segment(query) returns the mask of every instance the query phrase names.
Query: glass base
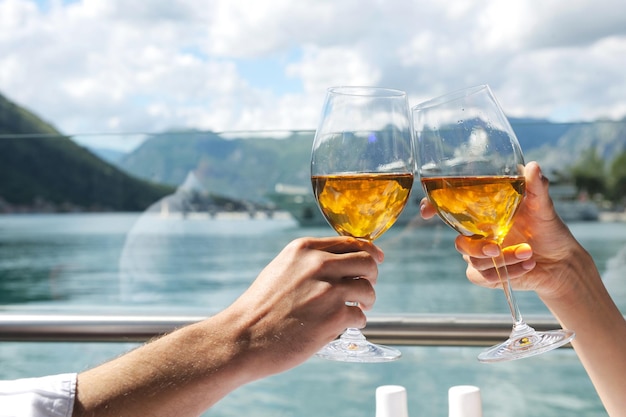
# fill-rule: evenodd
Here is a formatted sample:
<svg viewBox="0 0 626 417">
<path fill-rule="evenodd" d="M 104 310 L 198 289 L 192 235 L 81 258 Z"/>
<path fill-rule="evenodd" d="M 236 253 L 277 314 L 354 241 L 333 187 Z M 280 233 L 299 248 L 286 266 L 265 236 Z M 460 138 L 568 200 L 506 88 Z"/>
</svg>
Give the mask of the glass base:
<svg viewBox="0 0 626 417">
<path fill-rule="evenodd" d="M 361 332 L 357 329 L 347 329 L 345 333 L 338 339 L 328 344 L 315 355 L 324 359 L 337 361 L 350 362 L 372 363 L 393 361 L 398 359 L 402 355 L 399 350 L 389 347 L 375 344 L 368 342 Z"/>
<path fill-rule="evenodd" d="M 526 324 L 522 323 L 514 326 L 513 331 L 509 339 L 502 343 L 487 349 L 477 356 L 480 362 L 496 362 L 507 361 L 525 358 L 544 353 L 562 346 L 571 341 L 575 336 L 575 332 L 562 329 L 538 332 Z"/>
</svg>

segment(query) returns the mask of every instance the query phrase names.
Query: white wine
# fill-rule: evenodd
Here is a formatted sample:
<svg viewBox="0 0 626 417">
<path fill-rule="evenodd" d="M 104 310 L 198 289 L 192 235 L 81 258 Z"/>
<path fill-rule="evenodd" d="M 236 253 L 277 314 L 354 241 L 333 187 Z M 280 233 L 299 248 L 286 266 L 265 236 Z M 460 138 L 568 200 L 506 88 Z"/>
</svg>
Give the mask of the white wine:
<svg viewBox="0 0 626 417">
<path fill-rule="evenodd" d="M 431 202 L 436 208 L 443 220 L 460 233 L 469 236 L 480 236 L 495 240 L 499 245 L 508 232 L 512 224 L 512 220 L 525 193 L 525 178 L 521 176 L 462 176 L 458 177 L 427 177 L 421 179 L 422 185 Z"/>
<path fill-rule="evenodd" d="M 315 196 L 322 212 L 331 226 L 340 234 L 370 240 L 376 239 L 392 226 L 404 208 L 408 200 L 414 177 L 412 173 L 359 173 L 355 174 L 328 175 L 324 176 L 312 176 L 312 183 Z"/>
</svg>

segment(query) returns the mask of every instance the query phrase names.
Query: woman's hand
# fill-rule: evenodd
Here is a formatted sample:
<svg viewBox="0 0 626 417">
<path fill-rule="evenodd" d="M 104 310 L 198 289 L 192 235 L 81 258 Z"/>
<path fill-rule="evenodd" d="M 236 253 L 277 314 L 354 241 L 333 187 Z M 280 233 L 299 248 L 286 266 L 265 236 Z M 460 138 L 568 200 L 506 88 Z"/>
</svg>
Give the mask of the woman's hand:
<svg viewBox="0 0 626 417">
<path fill-rule="evenodd" d="M 502 246 L 505 260 L 513 288 L 520 290 L 534 290 L 542 297 L 555 297 L 563 290 L 564 279 L 562 265 L 580 246 L 557 214 L 548 192 L 549 182 L 543 175 L 537 162 L 530 162 L 525 166 L 526 188 L 526 195 L 514 219 L 514 223 Z M 490 288 L 501 287 L 492 258 L 499 256 L 500 248 L 492 241 L 459 235 L 454 243 L 468 265 L 466 275 L 472 283 Z M 424 218 L 430 218 L 436 214 L 435 208 L 424 198 L 421 203 L 421 213 Z"/>
</svg>

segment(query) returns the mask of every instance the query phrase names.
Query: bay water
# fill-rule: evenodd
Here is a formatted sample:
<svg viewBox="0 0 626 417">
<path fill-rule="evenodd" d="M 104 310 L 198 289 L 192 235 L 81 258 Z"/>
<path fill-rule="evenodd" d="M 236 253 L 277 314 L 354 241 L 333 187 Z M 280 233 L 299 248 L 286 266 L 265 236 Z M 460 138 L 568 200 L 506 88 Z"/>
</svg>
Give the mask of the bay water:
<svg viewBox="0 0 626 417">
<path fill-rule="evenodd" d="M 250 218 L 242 217 L 212 218 L 207 216 L 163 217 L 153 214 L 121 213 L 109 214 L 0 215 L 0 309 L 4 314 L 25 313 L 118 314 L 133 313 L 210 315 L 226 307 L 248 287 L 263 267 L 292 239 L 302 236 L 329 236 L 335 234 L 329 227 L 301 228 L 289 216 Z M 378 364 L 346 364 L 313 358 L 295 369 L 240 388 L 203 415 L 208 416 L 374 416 L 374 392 L 378 385 L 397 384 L 407 387 L 410 416 L 447 416 L 447 389 L 452 385 L 471 384 L 482 388 L 485 416 L 561 416 L 574 413 L 586 416 L 607 416 L 573 350 L 565 348 L 527 359 L 501 364 L 480 364 L 476 359 L 481 347 L 400 347 L 404 355 L 398 362 Z M 441 224 L 427 227 L 394 227 L 377 241 L 387 258 L 380 268 L 376 305 L 368 316 L 391 314 L 509 314 L 502 292 L 476 287 L 465 279 L 465 264 L 454 248 L 455 232 Z M 0 380 L 74 371 L 82 371 L 138 346 L 133 343 L 0 342 Z M 583 222 L 570 224 L 573 233 L 593 255 L 608 287 L 622 311 L 626 312 L 626 223 Z M 525 316 L 550 314 L 534 294 L 516 292 L 520 308 Z"/>
</svg>

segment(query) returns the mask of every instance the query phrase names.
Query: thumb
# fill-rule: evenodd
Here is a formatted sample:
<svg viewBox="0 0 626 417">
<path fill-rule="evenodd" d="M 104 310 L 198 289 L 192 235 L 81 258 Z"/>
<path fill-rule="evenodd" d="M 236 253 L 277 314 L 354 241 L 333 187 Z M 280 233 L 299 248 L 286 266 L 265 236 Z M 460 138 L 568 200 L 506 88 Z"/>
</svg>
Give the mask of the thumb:
<svg viewBox="0 0 626 417">
<path fill-rule="evenodd" d="M 526 180 L 526 191 L 525 204 L 527 208 L 535 216 L 543 218 L 543 220 L 548 220 L 556 216 L 552 199 L 549 194 L 549 182 L 548 178 L 544 176 L 539 164 L 535 161 L 531 161 L 524 167 L 524 173 Z"/>
</svg>

